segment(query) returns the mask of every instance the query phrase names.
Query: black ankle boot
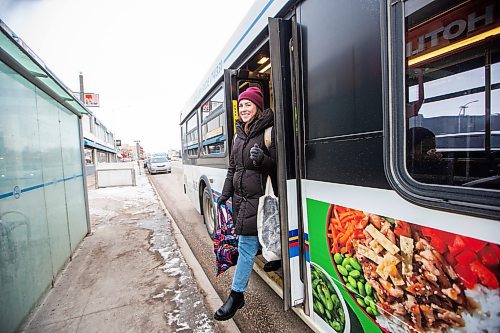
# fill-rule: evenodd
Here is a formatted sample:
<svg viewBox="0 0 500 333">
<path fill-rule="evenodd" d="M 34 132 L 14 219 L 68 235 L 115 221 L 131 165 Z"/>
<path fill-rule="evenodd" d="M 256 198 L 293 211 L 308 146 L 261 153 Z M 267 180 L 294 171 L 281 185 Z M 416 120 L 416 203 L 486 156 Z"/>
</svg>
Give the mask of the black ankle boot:
<svg viewBox="0 0 500 333">
<path fill-rule="evenodd" d="M 220 321 L 224 321 L 232 318 L 235 314 L 237 310 L 243 307 L 245 303 L 244 296 L 243 292 L 237 292 L 232 290 L 228 298 L 224 304 L 218 309 L 214 315 L 214 319 Z"/>
<path fill-rule="evenodd" d="M 273 260 L 275 261 L 270 261 L 265 264 L 263 268 L 264 271 L 266 272 L 277 271 L 280 267 L 281 269 L 281 260 Z"/>
</svg>

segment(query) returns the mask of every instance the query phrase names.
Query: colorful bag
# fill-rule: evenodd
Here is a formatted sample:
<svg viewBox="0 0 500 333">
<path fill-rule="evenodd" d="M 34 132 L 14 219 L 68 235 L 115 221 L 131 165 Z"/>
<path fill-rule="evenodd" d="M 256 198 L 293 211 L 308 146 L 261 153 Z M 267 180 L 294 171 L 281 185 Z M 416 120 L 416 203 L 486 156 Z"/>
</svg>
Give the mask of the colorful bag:
<svg viewBox="0 0 500 333">
<path fill-rule="evenodd" d="M 235 232 L 232 215 L 227 205 L 217 205 L 217 211 L 218 221 L 217 226 L 213 240 L 214 244 L 214 250 L 216 262 L 216 277 L 231 267 L 236 265 L 238 257 L 238 237 Z"/>
</svg>

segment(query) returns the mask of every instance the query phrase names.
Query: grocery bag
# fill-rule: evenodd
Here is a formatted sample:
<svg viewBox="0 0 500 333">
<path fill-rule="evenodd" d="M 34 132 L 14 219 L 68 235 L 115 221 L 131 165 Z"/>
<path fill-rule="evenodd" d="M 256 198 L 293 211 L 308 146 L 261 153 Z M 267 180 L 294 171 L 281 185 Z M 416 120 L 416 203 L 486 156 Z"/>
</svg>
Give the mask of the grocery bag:
<svg viewBox="0 0 500 333">
<path fill-rule="evenodd" d="M 232 215 L 226 204 L 222 205 L 217 205 L 217 215 L 218 219 L 217 226 L 213 240 L 216 265 L 216 277 L 231 267 L 236 265 L 238 256 L 238 237 L 235 232 Z"/>
<path fill-rule="evenodd" d="M 281 240 L 278 198 L 274 194 L 271 179 L 268 175 L 265 193 L 262 197 L 259 198 L 259 202 L 257 216 L 257 228 L 259 241 L 262 247 L 262 254 L 266 260 L 271 261 L 281 259 Z"/>
</svg>

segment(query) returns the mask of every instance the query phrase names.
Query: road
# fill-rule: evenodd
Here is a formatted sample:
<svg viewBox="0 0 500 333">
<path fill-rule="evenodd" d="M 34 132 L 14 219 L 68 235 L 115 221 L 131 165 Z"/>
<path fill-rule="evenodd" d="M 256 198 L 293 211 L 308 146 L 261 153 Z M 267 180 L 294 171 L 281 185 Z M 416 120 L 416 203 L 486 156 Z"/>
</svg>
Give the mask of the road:
<svg viewBox="0 0 500 333">
<path fill-rule="evenodd" d="M 172 174 L 157 174 L 149 176 L 160 194 L 161 198 L 180 229 L 183 235 L 221 299 L 225 300 L 229 294 L 234 270 L 233 268 L 216 278 L 213 253 L 213 245 L 204 225 L 202 216 L 195 210 L 188 197 L 184 194 L 183 185 L 182 163 L 173 161 Z M 243 333 L 285 332 L 312 332 L 306 324 L 292 311 L 283 312 L 283 300 L 254 272 L 250 280 L 249 288 L 245 294 L 245 306 L 235 315 L 234 320 Z"/>
</svg>

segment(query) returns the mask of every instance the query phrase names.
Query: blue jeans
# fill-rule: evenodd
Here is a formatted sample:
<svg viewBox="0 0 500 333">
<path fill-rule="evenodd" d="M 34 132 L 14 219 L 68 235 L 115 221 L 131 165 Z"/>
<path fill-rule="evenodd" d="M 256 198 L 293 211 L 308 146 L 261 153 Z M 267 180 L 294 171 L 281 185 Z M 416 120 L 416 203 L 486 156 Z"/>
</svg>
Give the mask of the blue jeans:
<svg viewBox="0 0 500 333">
<path fill-rule="evenodd" d="M 238 250 L 239 254 L 237 263 L 236 268 L 233 279 L 232 290 L 238 292 L 242 292 L 246 291 L 250 277 L 253 267 L 254 259 L 258 249 L 259 243 L 258 236 L 253 236 L 239 235 L 238 244 Z"/>
</svg>

